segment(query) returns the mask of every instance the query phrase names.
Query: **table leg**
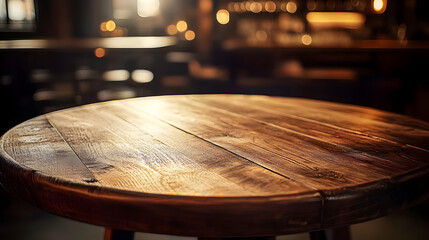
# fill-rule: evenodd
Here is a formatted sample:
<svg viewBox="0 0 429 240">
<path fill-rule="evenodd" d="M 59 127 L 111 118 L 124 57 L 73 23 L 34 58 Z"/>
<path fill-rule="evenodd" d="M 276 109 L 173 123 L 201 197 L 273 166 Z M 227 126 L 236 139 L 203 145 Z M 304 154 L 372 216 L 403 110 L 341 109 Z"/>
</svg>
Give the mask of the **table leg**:
<svg viewBox="0 0 429 240">
<path fill-rule="evenodd" d="M 261 237 L 198 237 L 198 240 L 274 240 L 277 238 L 274 236 L 265 236 Z"/>
<path fill-rule="evenodd" d="M 310 239 L 313 240 L 350 240 L 350 231 L 349 226 L 344 226 L 342 227 L 341 227 L 330 229 L 323 230 L 314 232 L 310 232 Z"/>
<path fill-rule="evenodd" d="M 133 240 L 134 238 L 134 232 L 132 231 L 120 230 L 108 228 L 106 227 L 105 229 L 104 240 Z"/>
</svg>

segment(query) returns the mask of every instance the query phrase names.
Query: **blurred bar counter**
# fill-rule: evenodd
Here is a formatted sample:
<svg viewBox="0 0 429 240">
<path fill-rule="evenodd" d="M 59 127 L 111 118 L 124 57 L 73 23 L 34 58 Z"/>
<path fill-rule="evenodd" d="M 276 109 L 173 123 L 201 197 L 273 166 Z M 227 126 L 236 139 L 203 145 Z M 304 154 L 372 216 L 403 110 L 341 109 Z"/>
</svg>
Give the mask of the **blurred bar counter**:
<svg viewBox="0 0 429 240">
<path fill-rule="evenodd" d="M 0 50 L 19 50 L 17 49 L 34 50 L 38 49 L 45 50 L 55 49 L 58 50 L 66 50 L 70 49 L 74 50 L 79 49 L 88 49 L 92 50 L 96 48 L 115 49 L 153 49 L 166 47 L 175 45 L 177 41 L 175 37 L 153 36 L 148 37 L 122 37 L 100 38 L 82 38 L 60 39 L 35 39 L 13 40 L 6 40 L 0 41 Z"/>
</svg>

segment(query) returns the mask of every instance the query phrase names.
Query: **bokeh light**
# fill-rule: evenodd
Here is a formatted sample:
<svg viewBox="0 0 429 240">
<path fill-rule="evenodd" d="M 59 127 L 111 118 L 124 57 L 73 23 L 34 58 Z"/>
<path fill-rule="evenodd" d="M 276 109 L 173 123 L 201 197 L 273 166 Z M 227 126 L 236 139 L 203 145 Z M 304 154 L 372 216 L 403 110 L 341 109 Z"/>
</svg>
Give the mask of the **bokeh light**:
<svg viewBox="0 0 429 240">
<path fill-rule="evenodd" d="M 100 25 L 100 30 L 104 32 L 107 31 L 106 24 L 106 22 L 102 22 Z"/>
<path fill-rule="evenodd" d="M 94 53 L 97 58 L 101 58 L 105 56 L 105 49 L 103 48 L 96 48 L 94 52 Z"/>
<path fill-rule="evenodd" d="M 306 34 L 304 34 L 301 39 L 302 43 L 307 46 L 310 45 L 311 45 L 312 41 L 312 37 L 310 35 Z"/>
<path fill-rule="evenodd" d="M 227 10 L 223 9 L 222 9 L 217 12 L 216 17 L 217 21 L 221 24 L 227 24 L 229 21 L 230 20 L 229 13 Z"/>
<path fill-rule="evenodd" d="M 287 12 L 291 13 L 295 13 L 297 10 L 297 4 L 295 2 L 291 1 L 287 3 L 286 8 Z"/>
<path fill-rule="evenodd" d="M 173 35 L 177 34 L 177 29 L 175 25 L 169 25 L 167 28 L 167 32 L 169 35 Z"/>
<path fill-rule="evenodd" d="M 194 31 L 190 30 L 186 31 L 185 35 L 185 39 L 189 41 L 190 41 L 196 38 L 194 37 L 196 36 Z"/>
<path fill-rule="evenodd" d="M 265 10 L 268 12 L 272 13 L 276 11 L 276 3 L 275 3 L 272 1 L 267 1 L 265 4 Z"/>
<path fill-rule="evenodd" d="M 137 12 L 140 17 L 149 17 L 156 16 L 159 12 L 160 5 L 160 1 L 158 0 L 138 0 L 137 3 Z"/>
<path fill-rule="evenodd" d="M 151 82 L 154 78 L 154 74 L 151 71 L 143 69 L 136 69 L 138 70 L 134 70 L 131 75 L 132 80 L 139 83 L 147 83 Z"/>
<path fill-rule="evenodd" d="M 387 0 L 373 0 L 372 2 L 372 6 L 375 13 L 380 14 L 384 12 L 385 12 L 387 5 Z"/>
<path fill-rule="evenodd" d="M 108 20 L 110 21 L 107 21 L 105 26 L 107 31 L 110 31 L 111 32 L 115 30 L 116 28 L 116 23 L 112 20 Z"/>
<path fill-rule="evenodd" d="M 177 22 L 176 27 L 179 32 L 185 32 L 187 29 L 187 23 L 184 21 L 182 20 Z"/>
</svg>

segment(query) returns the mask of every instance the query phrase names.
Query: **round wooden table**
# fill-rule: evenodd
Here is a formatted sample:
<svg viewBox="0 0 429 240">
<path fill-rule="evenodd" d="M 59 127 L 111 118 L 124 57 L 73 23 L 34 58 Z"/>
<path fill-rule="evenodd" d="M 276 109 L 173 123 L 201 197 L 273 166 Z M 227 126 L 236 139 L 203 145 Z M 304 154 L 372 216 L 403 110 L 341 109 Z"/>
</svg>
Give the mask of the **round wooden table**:
<svg viewBox="0 0 429 240">
<path fill-rule="evenodd" d="M 13 128 L 0 139 L 0 182 L 11 193 L 19 196 L 45 210 L 69 218 L 106 227 L 105 239 L 114 239 L 120 235 L 132 238 L 132 231 L 215 238 L 238 237 L 262 237 L 301 232 L 313 232 L 312 239 L 324 239 L 323 229 L 340 227 L 376 218 L 397 210 L 404 209 L 425 199 L 429 192 L 429 123 L 395 114 L 364 107 L 302 99 L 260 96 L 232 95 L 189 95 L 152 97 L 106 102 L 82 106 L 46 114 L 27 121 Z"/>
</svg>

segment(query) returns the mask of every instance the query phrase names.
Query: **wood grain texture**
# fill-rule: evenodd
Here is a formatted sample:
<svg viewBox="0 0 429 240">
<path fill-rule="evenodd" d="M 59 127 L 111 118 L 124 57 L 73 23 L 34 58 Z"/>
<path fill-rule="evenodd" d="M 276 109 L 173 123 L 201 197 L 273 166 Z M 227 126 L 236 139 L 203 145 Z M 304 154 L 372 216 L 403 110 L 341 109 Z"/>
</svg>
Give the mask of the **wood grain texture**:
<svg viewBox="0 0 429 240">
<path fill-rule="evenodd" d="M 44 116 L 40 116 L 29 121 L 21 124 L 5 134 L 2 146 L 7 154 L 18 163 L 22 165 L 36 170 L 53 177 L 58 178 L 63 178 L 78 182 L 96 183 L 94 176 L 81 161 L 67 143 L 63 139 L 58 132 L 48 121 Z"/>
<path fill-rule="evenodd" d="M 11 193 L 15 193 L 44 209 L 63 216 L 116 229 L 205 237 L 234 237 L 267 236 L 331 228 L 368 220 L 411 206 L 426 198 L 429 191 L 429 123 L 403 116 L 363 107 L 301 99 L 237 95 L 190 95 L 142 98 L 93 104 L 55 112 L 27 121 L 10 130 L 1 139 L 0 181 Z"/>
<path fill-rule="evenodd" d="M 125 109 L 118 107 L 115 103 L 94 105 L 47 115 L 48 120 L 61 132 L 63 137 L 92 172 L 103 186 L 147 193 L 204 196 L 239 196 L 291 194 L 312 191 L 302 185 L 273 173 L 229 152 L 221 151 L 212 145 L 176 128 L 145 115 L 135 115 Z M 80 121 L 84 116 L 85 124 Z"/>
</svg>

